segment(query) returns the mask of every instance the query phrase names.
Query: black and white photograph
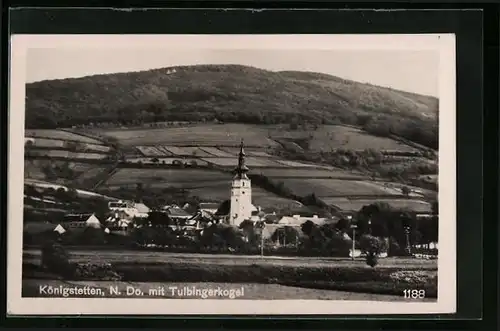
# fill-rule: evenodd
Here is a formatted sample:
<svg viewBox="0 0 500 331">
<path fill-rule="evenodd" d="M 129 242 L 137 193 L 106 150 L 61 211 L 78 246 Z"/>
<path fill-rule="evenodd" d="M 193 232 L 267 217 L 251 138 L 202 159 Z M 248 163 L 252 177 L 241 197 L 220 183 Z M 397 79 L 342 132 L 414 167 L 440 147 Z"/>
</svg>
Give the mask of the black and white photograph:
<svg viewBox="0 0 500 331">
<path fill-rule="evenodd" d="M 453 35 L 385 35 L 16 35 L 11 40 L 9 127 L 8 307 L 11 314 L 358 314 L 453 313 L 456 299 L 455 136 L 455 40 Z"/>
</svg>

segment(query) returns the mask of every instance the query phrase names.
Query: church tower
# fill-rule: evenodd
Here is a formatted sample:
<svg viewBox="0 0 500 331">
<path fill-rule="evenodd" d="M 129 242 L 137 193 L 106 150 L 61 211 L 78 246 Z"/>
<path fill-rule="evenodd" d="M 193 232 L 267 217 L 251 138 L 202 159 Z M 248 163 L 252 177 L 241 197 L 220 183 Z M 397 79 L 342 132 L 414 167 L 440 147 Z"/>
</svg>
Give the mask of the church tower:
<svg viewBox="0 0 500 331">
<path fill-rule="evenodd" d="M 245 155 L 243 147 L 243 141 L 242 139 L 238 160 L 238 164 L 234 171 L 234 176 L 232 181 L 230 207 L 229 224 L 238 226 L 245 220 L 251 217 L 253 205 L 252 206 L 251 182 L 247 175 L 249 170 L 245 163 Z"/>
</svg>

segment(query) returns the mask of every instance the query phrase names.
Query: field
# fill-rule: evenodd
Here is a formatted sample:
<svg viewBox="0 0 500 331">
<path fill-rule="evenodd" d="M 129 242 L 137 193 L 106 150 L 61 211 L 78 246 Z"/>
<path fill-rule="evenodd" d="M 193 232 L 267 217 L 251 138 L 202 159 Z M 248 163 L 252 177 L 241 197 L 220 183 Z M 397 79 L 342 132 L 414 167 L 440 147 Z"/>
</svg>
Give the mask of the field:
<svg viewBox="0 0 500 331">
<path fill-rule="evenodd" d="M 83 250 L 72 249 L 70 252 L 70 260 L 73 262 L 83 263 L 87 262 L 102 263 L 136 263 L 148 265 L 166 263 L 189 263 L 195 265 L 245 266 L 253 265 L 262 266 L 270 265 L 275 266 L 306 267 L 313 268 L 324 267 L 333 268 L 337 267 L 348 268 L 355 268 L 366 267 L 366 263 L 364 259 L 357 259 L 353 261 L 349 258 L 299 257 L 279 257 L 267 256 L 263 258 L 257 255 L 204 254 L 198 253 L 179 253 L 144 251 L 128 251 L 107 249 L 103 250 Z M 404 268 L 408 270 L 435 270 L 437 267 L 437 260 L 432 260 L 389 257 L 380 259 L 377 268 Z M 40 250 L 36 249 L 23 249 L 23 263 L 39 263 L 41 254 Z"/>
<path fill-rule="evenodd" d="M 198 169 L 130 169 L 127 168 L 123 169 L 119 169 L 112 177 L 108 179 L 104 185 L 110 187 L 117 187 L 140 183 L 169 186 L 203 187 L 206 184 L 224 182 L 229 187 L 231 178 L 229 174 L 214 170 Z"/>
<path fill-rule="evenodd" d="M 312 193 L 319 197 L 348 196 L 373 195 L 374 196 L 401 195 L 401 191 L 396 189 L 390 188 L 373 182 L 365 181 L 355 181 L 349 180 L 329 179 L 309 178 L 307 179 L 291 178 L 284 181 L 286 187 L 290 188 L 293 192 L 302 192 L 303 194 Z"/>
<path fill-rule="evenodd" d="M 198 158 L 180 157 L 156 157 L 158 160 L 158 164 L 162 164 L 173 165 L 178 162 L 180 162 L 184 164 L 202 166 L 207 166 L 209 163 Z M 126 160 L 129 163 L 139 163 L 147 164 L 145 163 L 153 164 L 157 162 L 153 162 L 151 157 L 127 157 Z"/>
<path fill-rule="evenodd" d="M 102 142 L 96 139 L 94 139 L 78 134 L 60 130 L 40 129 L 28 129 L 24 132 L 26 137 L 39 138 L 43 138 L 59 140 L 68 141 L 75 141 L 84 143 L 97 144 L 102 144 Z"/>
<path fill-rule="evenodd" d="M 294 130 L 292 131 L 287 128 L 281 128 L 277 127 L 271 134 L 273 139 L 286 139 L 290 140 L 307 139 L 309 143 L 308 146 L 311 151 L 321 151 L 328 152 L 337 149 L 362 150 L 370 148 L 380 151 L 417 152 L 419 150 L 391 138 L 379 137 L 372 135 L 354 127 L 337 125 L 323 125 L 314 130 Z"/>
<path fill-rule="evenodd" d="M 279 167 L 280 165 L 284 167 L 286 165 L 282 165 L 269 159 L 264 158 L 252 157 L 245 157 L 245 164 L 249 167 Z M 235 167 L 238 163 L 238 158 L 203 158 L 202 160 L 219 166 L 226 167 Z"/>
<path fill-rule="evenodd" d="M 431 211 L 431 205 L 427 202 L 419 200 L 407 199 L 386 199 L 388 198 L 380 199 L 356 199 L 342 198 L 322 197 L 321 199 L 327 204 L 336 206 L 344 210 L 359 211 L 362 207 L 373 203 L 376 201 L 383 202 L 387 203 L 394 208 L 403 209 L 408 209 L 413 210 L 417 212 L 427 213 Z"/>
<path fill-rule="evenodd" d="M 43 167 L 66 166 L 73 171 L 74 175 L 72 180 L 76 180 L 92 178 L 94 176 L 105 170 L 105 168 L 94 164 L 75 162 L 48 160 L 25 160 L 25 169 L 24 174 L 25 178 L 35 179 L 40 180 L 46 180 L 47 177 L 43 170 Z"/>
<path fill-rule="evenodd" d="M 360 179 L 364 179 L 367 177 L 356 172 L 339 169 L 334 169 L 330 170 L 324 169 L 314 169 L 304 168 L 300 169 L 282 168 L 268 168 L 264 169 L 250 169 L 250 173 L 262 174 L 272 179 L 280 180 L 284 180 L 288 178 L 302 178 L 306 179 L 311 178 L 331 178 Z"/>
<path fill-rule="evenodd" d="M 106 154 L 96 153 L 76 153 L 64 150 L 43 150 L 30 150 L 30 156 L 54 157 L 55 158 L 64 158 L 69 160 L 74 159 L 81 159 L 98 160 L 106 158 L 107 156 Z"/>
<path fill-rule="evenodd" d="M 317 128 L 290 130 L 287 126 L 267 125 L 233 124 L 200 124 L 183 127 L 166 128 L 162 129 L 150 128 L 93 130 L 100 134 L 118 139 L 121 144 L 140 147 L 141 151 L 147 151 L 145 156 L 155 155 L 162 156 L 167 156 L 165 151 L 157 151 L 156 147 L 148 151 L 147 146 L 164 146 L 167 151 L 173 154 L 191 156 L 196 149 L 201 156 L 205 156 L 202 150 L 214 156 L 227 157 L 236 156 L 241 139 L 245 141 L 249 156 L 272 157 L 264 150 L 268 148 L 282 148 L 282 144 L 293 144 L 295 149 L 303 149 L 292 142 L 296 140 L 306 140 L 310 151 L 318 152 L 320 151 L 327 152 L 338 149 L 363 150 L 370 148 L 378 151 L 395 152 L 405 152 L 416 153 L 420 150 L 395 139 L 375 136 L 353 127 L 338 125 L 322 125 Z M 208 150 L 204 147 L 212 149 L 217 146 L 221 148 L 216 150 Z M 177 149 L 185 145 L 188 149 Z M 201 146 L 201 150 L 190 146 Z M 189 146 L 193 149 L 188 151 Z"/>
<path fill-rule="evenodd" d="M 247 148 L 245 148 L 244 151 L 247 156 L 251 156 L 267 158 L 273 158 L 276 157 L 266 152 L 265 149 Z M 222 147 L 220 149 L 232 155 L 233 156 L 238 156 L 240 151 L 240 147 Z"/>
<path fill-rule="evenodd" d="M 437 297 L 437 260 L 398 258 L 384 258 L 379 260 L 379 265 L 375 268 L 368 267 L 363 259 L 352 260 L 347 258 L 281 257 L 266 256 L 210 254 L 193 254 L 139 251 L 107 250 L 80 250 L 72 249 L 70 253 L 70 261 L 78 263 L 109 264 L 114 272 L 121 276 L 121 280 L 129 284 L 146 282 L 150 283 L 229 283 L 233 286 L 245 286 L 251 284 L 270 284 L 303 288 L 364 293 L 388 294 L 400 296 L 403 289 L 414 286 L 424 289 L 428 298 Z M 37 279 L 41 282 L 41 275 L 46 279 L 55 279 L 38 267 L 41 257 L 38 249 L 24 249 L 23 254 L 23 279 Z M 292 297 L 299 290 L 284 288 Z M 267 299 L 273 298 L 275 292 L 268 292 Z M 86 280 L 92 282 L 96 280 Z"/>
<path fill-rule="evenodd" d="M 119 170 L 102 185 L 103 188 L 116 189 L 120 187 L 135 187 L 138 183 L 142 183 L 152 188 L 161 188 L 172 187 L 183 188 L 189 191 L 190 195 L 199 197 L 205 200 L 225 201 L 230 197 L 231 181 L 231 174 L 214 170 L 202 169 L 131 169 L 125 168 Z M 293 201 L 278 196 L 273 193 L 264 190 L 254 185 L 252 188 L 252 199 L 254 204 L 263 208 L 272 207 L 284 208 L 285 207 L 296 205 Z"/>
<path fill-rule="evenodd" d="M 300 204 L 289 199 L 283 198 L 254 185 L 252 188 L 252 201 L 255 206 L 259 206 L 263 208 L 275 208 L 279 209 L 299 206 Z M 226 182 L 214 183 L 205 187 L 194 188 L 189 190 L 192 195 L 213 200 L 223 201 L 228 199 L 230 196 L 230 183 Z"/>
<path fill-rule="evenodd" d="M 93 130 L 100 134 L 117 139 L 121 144 L 131 146 L 154 145 L 191 146 L 205 146 L 210 147 L 217 146 L 238 147 L 242 138 L 248 146 L 261 148 L 270 147 L 279 147 L 279 143 L 267 138 L 267 131 L 264 127 L 255 125 L 233 124 L 207 124 L 205 125 L 189 125 L 185 127 L 177 128 L 149 129 L 128 129 L 106 130 Z"/>
</svg>

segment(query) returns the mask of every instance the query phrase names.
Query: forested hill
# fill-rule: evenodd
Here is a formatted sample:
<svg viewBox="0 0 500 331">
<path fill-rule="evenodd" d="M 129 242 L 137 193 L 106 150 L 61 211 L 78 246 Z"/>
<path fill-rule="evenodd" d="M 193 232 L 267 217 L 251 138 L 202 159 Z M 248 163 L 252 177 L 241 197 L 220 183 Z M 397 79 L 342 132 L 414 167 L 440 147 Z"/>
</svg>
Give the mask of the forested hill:
<svg viewBox="0 0 500 331">
<path fill-rule="evenodd" d="M 146 71 L 91 76 L 80 78 L 35 82 L 26 85 L 26 124 L 28 128 L 48 128 L 78 125 L 97 125 L 104 122 L 128 125 L 157 121 L 214 121 L 272 124 L 277 123 L 341 123 L 361 126 L 371 133 L 382 135 L 395 134 L 437 149 L 437 126 L 438 100 L 434 98 L 351 81 L 320 73 L 290 71 L 275 72 L 239 65 L 197 65 L 158 69 Z"/>
</svg>

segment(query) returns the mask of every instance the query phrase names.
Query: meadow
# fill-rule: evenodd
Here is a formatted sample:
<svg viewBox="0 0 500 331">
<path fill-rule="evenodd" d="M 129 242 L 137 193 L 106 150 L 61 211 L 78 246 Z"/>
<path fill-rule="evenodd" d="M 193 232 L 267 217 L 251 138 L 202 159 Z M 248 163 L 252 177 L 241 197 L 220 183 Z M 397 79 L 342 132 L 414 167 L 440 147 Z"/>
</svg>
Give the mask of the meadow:
<svg viewBox="0 0 500 331">
<path fill-rule="evenodd" d="M 106 158 L 108 154 L 96 153 L 77 153 L 64 150 L 45 150 L 39 149 L 41 150 L 30 150 L 30 157 L 41 157 L 60 158 L 69 159 L 67 160 L 76 159 L 102 160 Z"/>
<path fill-rule="evenodd" d="M 367 176 L 364 175 L 357 172 L 339 169 L 332 168 L 331 170 L 324 169 L 294 168 L 267 168 L 263 169 L 250 169 L 250 173 L 261 174 L 271 179 L 275 179 L 300 178 L 306 179 L 311 178 L 334 178 L 338 179 L 342 178 L 349 179 L 367 179 Z"/>
<path fill-rule="evenodd" d="M 279 144 L 271 139 L 267 138 L 267 130 L 263 126 L 240 124 L 202 124 L 198 125 L 188 125 L 184 127 L 165 128 L 159 129 L 154 128 L 140 129 L 95 129 L 94 132 L 117 139 L 121 144 L 131 146 L 154 145 L 191 146 L 205 146 L 210 147 L 217 146 L 238 147 L 243 138 L 246 145 L 250 147 L 266 148 L 267 147 L 279 147 Z"/>
<path fill-rule="evenodd" d="M 428 297 L 437 297 L 437 260 L 402 258 L 381 258 L 376 268 L 369 267 L 363 259 L 352 260 L 348 258 L 309 258 L 295 257 L 283 258 L 268 256 L 192 254 L 140 251 L 128 251 L 124 254 L 124 250 L 70 250 L 70 262 L 84 264 L 109 265 L 111 269 L 121 280 L 129 283 L 150 282 L 217 283 L 246 284 L 276 284 L 296 287 L 396 295 L 401 296 L 402 291 L 410 286 L 416 286 L 425 290 Z M 23 279 L 35 279 L 44 274 L 39 267 L 40 259 L 40 250 L 26 248 L 23 252 Z M 74 279 L 70 277 L 67 281 L 79 281 L 78 277 Z M 54 276 L 45 275 L 46 279 L 54 279 Z M 269 292 L 267 297 L 272 299 L 273 293 Z"/>
<path fill-rule="evenodd" d="M 281 166 L 286 167 L 287 165 L 282 164 L 266 158 L 252 157 L 245 157 L 245 164 L 249 167 L 277 167 Z M 208 158 L 202 158 L 202 160 L 215 165 L 225 167 L 235 167 L 238 163 L 238 158 L 235 157 L 231 158 L 218 158 L 210 157 Z"/>
<path fill-rule="evenodd" d="M 42 159 L 36 160 L 34 159 L 24 160 L 25 167 L 24 174 L 25 178 L 40 180 L 47 180 L 47 173 L 42 169 L 49 167 L 66 167 L 71 170 L 73 175 L 71 179 L 70 178 L 66 179 L 70 181 L 91 178 L 97 174 L 105 170 L 105 167 L 94 164 L 87 163 L 66 161 L 58 160 L 50 160 Z"/>
<path fill-rule="evenodd" d="M 230 174 L 214 170 L 202 169 L 134 169 L 124 168 L 119 170 L 115 173 L 106 181 L 105 186 L 117 186 L 141 183 L 148 184 L 161 183 L 165 183 L 165 185 L 188 185 L 203 186 L 204 183 L 211 182 L 218 182 L 223 181 L 229 186 L 231 178 Z"/>
<path fill-rule="evenodd" d="M 389 198 L 377 199 L 352 199 L 344 197 L 321 197 L 322 201 L 330 205 L 333 205 L 344 210 L 359 211 L 362 207 L 374 203 L 375 201 L 388 203 L 392 207 L 396 209 L 407 209 L 412 210 L 417 212 L 426 213 L 431 212 L 431 204 L 425 201 L 413 199 L 393 199 Z"/>
<path fill-rule="evenodd" d="M 365 268 L 369 270 L 374 270 L 366 266 L 366 261 L 362 258 L 358 258 L 353 261 L 347 257 L 284 257 L 252 255 L 214 254 L 188 253 L 177 253 L 154 251 L 127 250 L 125 255 L 123 250 L 115 250 L 111 249 L 99 250 L 70 249 L 70 262 L 81 263 L 134 263 L 147 265 L 164 264 L 162 263 L 177 264 L 208 265 L 219 266 L 278 266 L 320 268 L 334 268 L 338 267 L 355 269 L 358 268 Z M 404 268 L 407 270 L 436 270 L 437 266 L 437 260 L 432 260 L 398 257 L 389 257 L 379 259 L 379 263 L 376 268 Z M 28 263 L 39 263 L 41 255 L 40 249 L 23 249 L 23 262 Z"/>
<path fill-rule="evenodd" d="M 179 162 L 184 164 L 202 166 L 208 166 L 209 163 L 198 158 L 182 157 L 156 157 L 158 165 L 159 164 L 174 165 Z M 154 158 L 148 157 L 127 157 L 126 160 L 127 163 L 134 163 L 153 164 Z"/>
<path fill-rule="evenodd" d="M 297 140 L 306 139 L 308 142 L 308 149 L 312 151 L 318 152 L 322 151 L 327 152 L 338 149 L 361 151 L 369 148 L 380 151 L 418 152 L 418 149 L 410 146 L 391 138 L 375 136 L 355 127 L 339 125 L 321 125 L 314 129 L 307 129 L 291 130 L 286 127 L 277 127 L 269 133 L 273 139 L 288 140 Z"/>
<path fill-rule="evenodd" d="M 302 194 L 316 193 L 314 194 L 319 197 L 348 196 L 370 195 L 377 196 L 398 195 L 402 194 L 400 190 L 389 188 L 374 182 L 366 181 L 343 180 L 339 179 L 301 178 L 289 178 L 284 181 L 286 187 L 290 188 L 293 192 L 302 192 Z"/>
<path fill-rule="evenodd" d="M 103 144 L 101 141 L 88 137 L 78 134 L 66 131 L 53 129 L 29 129 L 25 130 L 25 137 L 40 138 L 44 138 L 56 140 L 68 141 L 72 141 L 93 144 L 99 144 L 97 145 Z"/>
</svg>

